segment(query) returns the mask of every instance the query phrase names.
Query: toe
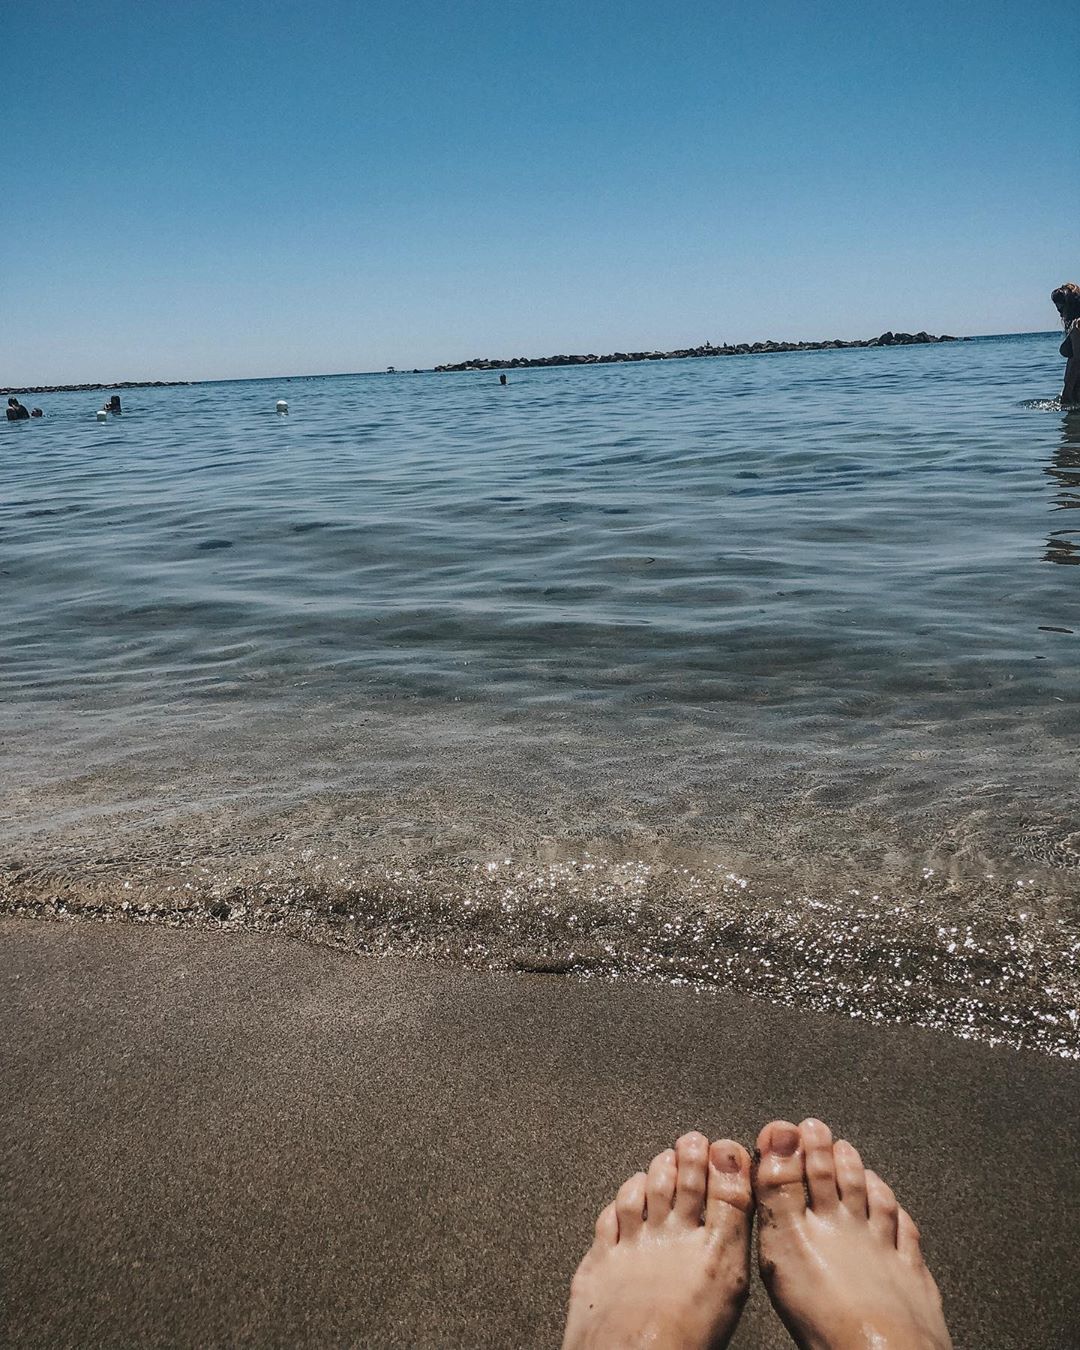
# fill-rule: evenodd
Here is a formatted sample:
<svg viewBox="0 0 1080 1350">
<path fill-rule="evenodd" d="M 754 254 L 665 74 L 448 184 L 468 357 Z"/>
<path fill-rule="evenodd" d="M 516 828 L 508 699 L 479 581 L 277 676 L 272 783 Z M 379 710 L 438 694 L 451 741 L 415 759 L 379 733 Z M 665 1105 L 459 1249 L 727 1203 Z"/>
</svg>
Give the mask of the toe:
<svg viewBox="0 0 1080 1350">
<path fill-rule="evenodd" d="M 646 1197 L 646 1174 L 639 1171 L 622 1184 L 616 1196 L 615 1205 L 619 1229 L 619 1240 L 624 1241 L 635 1236 L 643 1226 Z"/>
<path fill-rule="evenodd" d="M 803 1156 L 799 1131 L 795 1125 L 785 1121 L 773 1121 L 762 1130 L 757 1141 L 759 1156 L 754 1183 L 754 1192 L 762 1221 L 768 1223 L 798 1217 L 806 1212 L 806 1204 L 803 1171 Z"/>
<path fill-rule="evenodd" d="M 652 1227 L 662 1223 L 672 1214 L 677 1177 L 676 1155 L 674 1150 L 668 1149 L 655 1156 L 648 1170 L 646 1185 L 646 1202 L 647 1220 Z"/>
<path fill-rule="evenodd" d="M 619 1235 L 619 1225 L 614 1201 L 602 1209 L 595 1223 L 595 1246 L 602 1247 L 611 1247 L 617 1243 Z"/>
<path fill-rule="evenodd" d="M 840 1205 L 834 1159 L 832 1134 L 828 1126 L 816 1119 L 810 1118 L 803 1121 L 799 1128 L 804 1157 L 804 1169 L 811 1208 L 816 1212 L 829 1213 Z"/>
<path fill-rule="evenodd" d="M 869 1222 L 872 1229 L 879 1233 L 882 1238 L 893 1244 L 896 1244 L 899 1207 L 896 1197 L 891 1188 L 874 1172 L 868 1169 L 866 1176 Z"/>
<path fill-rule="evenodd" d="M 840 1201 L 844 1208 L 855 1217 L 863 1220 L 867 1219 L 867 1192 L 865 1168 L 857 1150 L 847 1140 L 840 1140 L 834 1145 L 833 1152 L 837 1183 Z"/>
<path fill-rule="evenodd" d="M 917 1265 L 922 1265 L 922 1258 L 920 1242 L 920 1231 L 910 1215 L 901 1207 L 898 1211 L 896 1245 L 901 1256 L 911 1263 Z"/>
<path fill-rule="evenodd" d="M 739 1223 L 749 1228 L 748 1219 L 752 1206 L 751 1161 L 748 1153 L 741 1145 L 729 1139 L 721 1139 L 710 1144 L 708 1159 L 708 1177 L 705 1216 L 706 1227 L 714 1231 L 727 1231 L 737 1213 Z"/>
<path fill-rule="evenodd" d="M 674 1210 L 676 1216 L 690 1225 L 700 1225 L 706 1192 L 709 1151 L 709 1142 L 703 1134 L 695 1131 L 682 1136 L 676 1143 L 676 1166 L 677 1174 Z"/>
</svg>

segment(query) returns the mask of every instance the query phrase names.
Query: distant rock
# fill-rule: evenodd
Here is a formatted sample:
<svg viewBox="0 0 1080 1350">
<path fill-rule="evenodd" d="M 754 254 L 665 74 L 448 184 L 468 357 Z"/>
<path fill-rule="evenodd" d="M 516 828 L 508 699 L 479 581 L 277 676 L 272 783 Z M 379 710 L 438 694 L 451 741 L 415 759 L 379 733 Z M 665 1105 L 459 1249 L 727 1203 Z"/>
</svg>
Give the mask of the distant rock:
<svg viewBox="0 0 1080 1350">
<path fill-rule="evenodd" d="M 841 345 L 864 345 L 872 347 L 899 345 L 914 345 L 956 341 L 959 340 L 951 335 L 934 336 L 922 330 L 918 334 L 902 333 L 895 333 L 888 331 L 866 344 L 837 344 Z"/>
<path fill-rule="evenodd" d="M 188 386 L 192 381 L 131 381 L 56 385 L 50 386 L 23 386 L 0 389 L 0 394 L 7 395 L 92 391 L 143 388 L 154 388 Z"/>
<path fill-rule="evenodd" d="M 434 370 L 438 373 L 630 362 L 777 353 L 783 352 L 885 347 L 899 345 L 917 345 L 960 340 L 950 335 L 934 336 L 924 331 L 914 334 L 888 331 L 873 340 L 838 340 L 779 342 L 772 340 L 747 344 L 715 346 L 709 342 L 697 347 L 669 351 L 627 352 L 618 351 L 607 355 L 558 355 L 534 358 L 475 358 L 462 362 L 435 366 Z"/>
</svg>

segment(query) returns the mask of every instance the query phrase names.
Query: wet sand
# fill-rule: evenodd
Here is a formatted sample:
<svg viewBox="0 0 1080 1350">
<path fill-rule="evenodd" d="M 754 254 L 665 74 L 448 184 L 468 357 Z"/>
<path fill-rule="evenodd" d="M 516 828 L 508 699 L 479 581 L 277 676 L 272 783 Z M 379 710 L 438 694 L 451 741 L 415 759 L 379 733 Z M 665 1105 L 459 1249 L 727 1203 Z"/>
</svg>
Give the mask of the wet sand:
<svg viewBox="0 0 1080 1350">
<path fill-rule="evenodd" d="M 5 1294 L 0 1339 L 13 1346 L 279 1346 L 524 1347 L 557 1345 L 567 1284 L 598 1210 L 625 1176 L 687 1127 L 749 1140 L 769 1117 L 819 1115 L 854 1140 L 918 1219 L 958 1346 L 1067 1349 L 1080 1343 L 1075 1254 L 1080 1245 L 1080 1064 L 959 1041 L 936 1033 L 784 1010 L 738 996 L 520 974 L 501 975 L 401 960 L 370 961 L 277 938 L 100 924 L 1 920 L 3 1049 L 0 1058 L 0 1284 Z M 771 1347 L 788 1344 L 757 1284 L 734 1345 Z"/>
</svg>

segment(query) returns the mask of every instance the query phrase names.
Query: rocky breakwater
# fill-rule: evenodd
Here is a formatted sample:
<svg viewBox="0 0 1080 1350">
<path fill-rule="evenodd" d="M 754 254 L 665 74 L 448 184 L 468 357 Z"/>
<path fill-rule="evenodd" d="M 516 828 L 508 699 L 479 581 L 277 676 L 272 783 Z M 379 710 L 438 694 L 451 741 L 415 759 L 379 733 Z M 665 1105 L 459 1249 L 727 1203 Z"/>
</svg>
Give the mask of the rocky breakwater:
<svg viewBox="0 0 1080 1350">
<path fill-rule="evenodd" d="M 101 383 L 67 384 L 47 386 L 22 386 L 6 388 L 0 388 L 0 395 L 45 394 L 68 392 L 133 389 L 140 388 L 159 388 L 191 385 L 192 381 L 121 381 L 123 382 Z"/>
<path fill-rule="evenodd" d="M 772 341 L 715 346 L 709 342 L 699 347 L 662 351 L 618 352 L 605 355 L 556 355 L 545 357 L 475 358 L 463 362 L 436 366 L 435 372 L 495 370 L 710 357 L 750 355 L 785 352 L 917 345 L 957 341 L 955 337 L 947 335 L 935 336 L 923 331 L 913 334 L 888 331 L 876 338 L 868 340 L 832 340 L 805 342 L 780 342 Z"/>
</svg>

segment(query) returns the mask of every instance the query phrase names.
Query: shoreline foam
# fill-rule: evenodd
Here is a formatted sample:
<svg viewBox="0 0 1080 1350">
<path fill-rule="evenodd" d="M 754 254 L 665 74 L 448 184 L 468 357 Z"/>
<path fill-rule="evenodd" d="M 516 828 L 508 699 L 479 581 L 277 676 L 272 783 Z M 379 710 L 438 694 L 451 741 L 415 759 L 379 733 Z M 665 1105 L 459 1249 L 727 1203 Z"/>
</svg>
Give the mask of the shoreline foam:
<svg viewBox="0 0 1080 1350">
<path fill-rule="evenodd" d="M 309 860 L 266 852 L 245 860 L 193 856 L 166 872 L 112 856 L 103 868 L 91 857 L 62 870 L 9 861 L 0 868 L 0 916 L 229 934 L 285 935 L 311 945 L 358 955 L 422 960 L 476 970 L 532 972 L 605 982 L 678 985 L 751 997 L 784 1008 L 841 1014 L 854 1020 L 928 1028 L 983 1042 L 1080 1061 L 1077 979 L 1069 954 L 1078 942 L 1065 899 L 1032 894 L 1022 907 L 1009 883 L 971 893 L 952 891 L 948 878 L 926 877 L 922 883 L 867 892 L 845 886 L 819 892 L 777 889 L 731 872 L 584 856 L 541 865 L 503 857 L 493 861 L 400 859 L 384 863 L 340 853 Z"/>
</svg>

